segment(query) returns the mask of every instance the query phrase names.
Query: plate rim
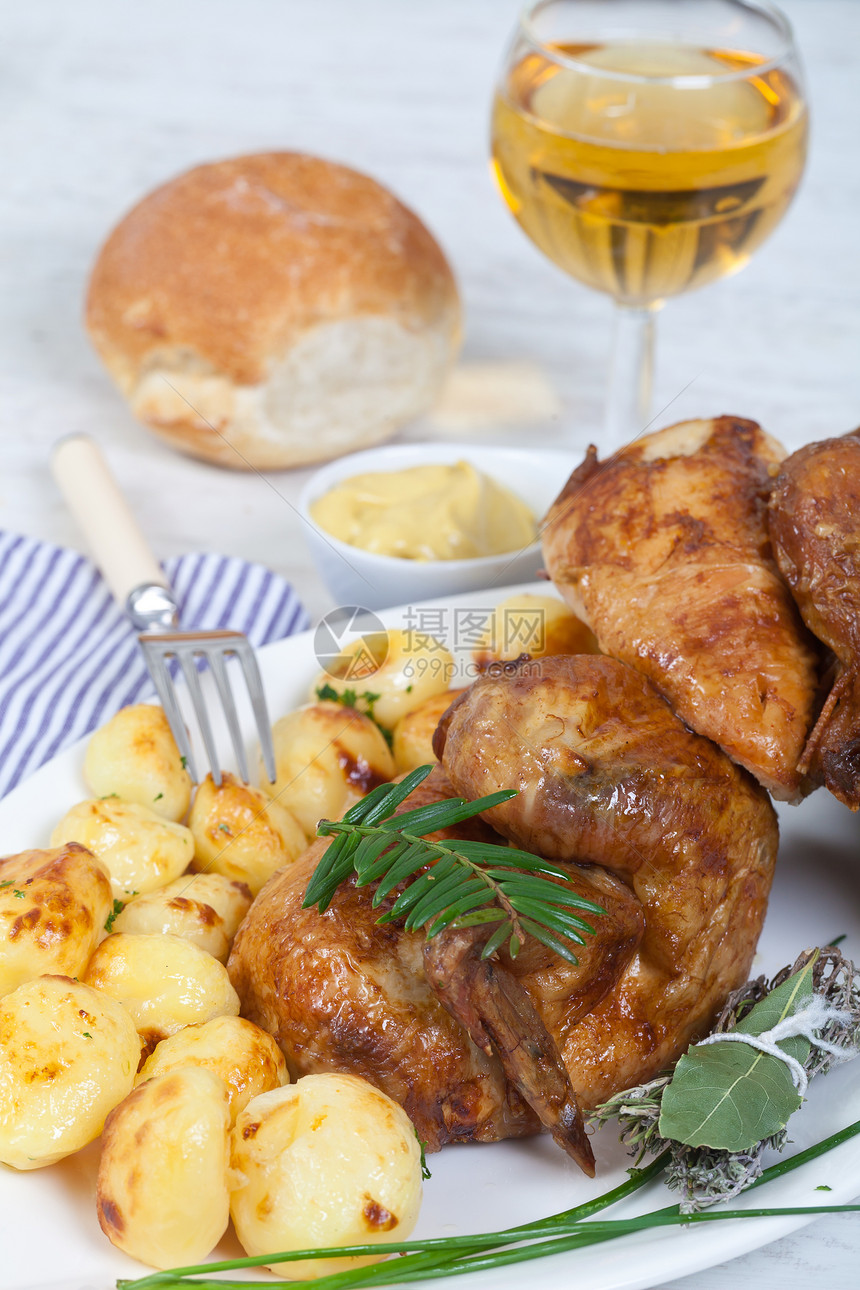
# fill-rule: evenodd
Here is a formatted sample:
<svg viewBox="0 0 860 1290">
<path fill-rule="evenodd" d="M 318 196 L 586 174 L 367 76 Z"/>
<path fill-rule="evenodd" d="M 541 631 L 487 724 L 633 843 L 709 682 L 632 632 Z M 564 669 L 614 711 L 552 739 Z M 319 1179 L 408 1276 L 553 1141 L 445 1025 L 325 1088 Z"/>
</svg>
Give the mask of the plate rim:
<svg viewBox="0 0 860 1290">
<path fill-rule="evenodd" d="M 689 1232 L 672 1227 L 630 1235 L 583 1251 L 557 1255 L 530 1265 L 528 1284 L 548 1290 L 567 1290 L 570 1274 L 590 1251 L 602 1251 L 601 1263 L 612 1264 L 614 1280 L 587 1282 L 597 1290 L 648 1290 L 668 1280 L 691 1275 L 758 1249 L 816 1222 L 817 1215 L 797 1215 L 737 1222 L 724 1224 L 717 1223 L 696 1228 L 702 1237 L 694 1245 Z M 77 772 L 77 782 L 84 788 L 80 772 L 89 734 L 67 747 L 25 779 L 0 802 L 0 831 L 19 802 L 27 803 L 66 771 Z M 483 598 L 488 606 L 519 593 L 558 597 L 550 583 L 529 582 L 508 586 L 500 586 L 374 611 L 387 628 L 401 626 L 406 614 L 416 609 L 455 608 Z M 286 672 L 306 658 L 310 677 L 319 669 L 312 651 L 316 624 L 304 631 L 263 646 L 257 651 L 268 692 L 272 691 L 267 674 L 286 663 Z M 860 1193 L 860 1138 L 854 1138 L 826 1156 L 829 1177 L 836 1174 L 837 1164 L 850 1161 L 853 1168 L 841 1168 L 827 1195 L 827 1203 L 849 1203 Z M 469 1275 L 467 1285 L 504 1288 L 523 1285 L 516 1265 L 496 1271 Z M 0 1290 L 21 1290 L 25 1284 L 35 1290 L 69 1290 L 70 1281 L 6 1281 L 0 1268 Z M 659 1180 L 643 1189 L 636 1197 L 674 1198 Z M 796 1190 L 817 1166 L 812 1161 L 790 1175 Z M 3 1178 L 11 1176 L 13 1186 L 18 1172 L 3 1165 L 0 1169 L 0 1199 L 4 1191 Z M 854 1075 L 854 1093 L 860 1101 L 860 1069 Z M 109 1284 L 118 1276 L 129 1275 L 127 1266 L 110 1273 Z M 516 1151 L 516 1141 L 490 1145 Z M 107 1253 L 127 1261 L 129 1257 L 109 1246 Z M 603 1179 L 600 1192 L 615 1184 L 613 1179 Z M 812 1086 L 821 1101 L 823 1080 Z M 744 1193 L 735 1207 L 742 1208 L 749 1193 Z M 778 807 L 781 816 L 797 808 Z M 600 1132 L 607 1136 L 614 1131 L 608 1126 Z M 811 1198 L 801 1203 L 814 1203 L 814 1183 Z M 281 713 L 271 710 L 275 720 Z M 147 1269 L 135 1261 L 134 1267 Z"/>
</svg>

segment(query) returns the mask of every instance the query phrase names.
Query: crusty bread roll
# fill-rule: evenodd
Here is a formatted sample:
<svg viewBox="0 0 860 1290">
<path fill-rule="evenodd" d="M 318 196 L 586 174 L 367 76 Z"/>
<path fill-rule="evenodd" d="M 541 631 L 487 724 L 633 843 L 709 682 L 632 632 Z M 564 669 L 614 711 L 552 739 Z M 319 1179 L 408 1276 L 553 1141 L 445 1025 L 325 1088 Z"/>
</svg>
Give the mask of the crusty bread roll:
<svg viewBox="0 0 860 1290">
<path fill-rule="evenodd" d="M 297 153 L 267 153 L 199 166 L 146 196 L 113 230 L 96 261 L 89 288 L 85 321 L 94 344 L 136 416 L 181 451 L 235 468 L 283 468 L 323 460 L 379 442 L 431 405 L 459 342 L 460 309 L 456 285 L 443 252 L 421 221 L 380 184 L 346 167 Z"/>
</svg>

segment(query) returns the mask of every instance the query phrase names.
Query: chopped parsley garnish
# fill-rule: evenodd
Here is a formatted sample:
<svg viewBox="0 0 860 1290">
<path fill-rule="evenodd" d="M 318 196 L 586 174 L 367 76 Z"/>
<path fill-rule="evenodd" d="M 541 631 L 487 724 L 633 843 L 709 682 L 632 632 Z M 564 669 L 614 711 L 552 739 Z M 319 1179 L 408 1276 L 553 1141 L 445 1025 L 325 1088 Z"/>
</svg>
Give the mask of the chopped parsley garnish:
<svg viewBox="0 0 860 1290">
<path fill-rule="evenodd" d="M 373 709 L 375 703 L 382 695 L 367 690 L 360 692 L 353 688 L 348 687 L 339 692 L 331 684 L 326 683 L 316 689 L 316 696 L 322 701 L 332 701 L 347 707 L 351 707 L 363 712 L 375 721 Z"/>
<path fill-rule="evenodd" d="M 373 721 L 384 737 L 389 748 L 393 747 L 393 735 L 391 731 L 381 724 L 374 714 L 374 705 L 381 695 L 367 690 L 359 692 L 353 688 L 346 688 L 342 691 L 338 691 L 327 682 L 315 689 L 316 696 L 321 701 L 331 701 L 356 710 L 366 715 Z"/>
<path fill-rule="evenodd" d="M 420 1148 L 420 1160 L 421 1176 L 424 1181 L 432 1177 L 431 1172 L 427 1166 L 426 1159 L 426 1151 L 427 1143 L 421 1139 L 413 1124 L 413 1129 Z"/>
<path fill-rule="evenodd" d="M 113 909 L 109 914 L 104 925 L 104 929 L 108 933 L 112 932 L 114 921 L 124 907 L 124 902 L 114 898 L 113 905 Z"/>
</svg>

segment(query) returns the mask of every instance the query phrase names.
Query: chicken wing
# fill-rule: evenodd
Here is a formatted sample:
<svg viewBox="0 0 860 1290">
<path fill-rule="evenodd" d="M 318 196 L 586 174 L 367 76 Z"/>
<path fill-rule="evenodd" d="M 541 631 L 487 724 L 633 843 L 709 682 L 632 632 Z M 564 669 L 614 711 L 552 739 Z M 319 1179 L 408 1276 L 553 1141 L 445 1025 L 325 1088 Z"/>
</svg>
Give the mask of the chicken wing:
<svg viewBox="0 0 860 1290">
<path fill-rule="evenodd" d="M 573 966 L 530 941 L 513 963 L 506 954 L 482 961 L 478 952 L 488 928 L 449 930 L 427 943 L 425 935 L 375 921 L 392 900 L 373 910 L 371 888 L 342 884 L 325 913 L 301 907 L 308 882 L 328 842 L 320 839 L 299 860 L 274 876 L 260 894 L 237 935 L 228 969 L 241 1000 L 243 1014 L 274 1035 L 294 1076 L 327 1070 L 356 1073 L 378 1086 L 402 1105 L 431 1151 L 448 1142 L 485 1141 L 536 1133 L 543 1123 L 588 1173 L 594 1163 L 565 1065 L 534 1001 L 540 995 L 560 1034 L 594 1006 L 619 978 L 642 936 L 643 916 L 638 900 L 617 878 L 570 865 L 570 885 L 606 910 Z M 449 783 L 437 771 L 404 803 L 402 810 L 454 793 Z M 486 840 L 496 836 L 478 819 L 457 828 Z"/>
<path fill-rule="evenodd" d="M 770 499 L 770 530 L 776 559 L 810 630 L 831 650 L 837 660 L 834 684 L 802 756 L 801 769 L 822 780 L 830 791 L 853 810 L 860 808 L 860 429 L 846 436 L 808 445 L 785 460 Z"/>
<path fill-rule="evenodd" d="M 767 528 L 767 499 L 783 450 L 753 422 L 725 417 L 682 423 L 639 440 L 600 464 L 592 447 L 551 508 L 544 531 L 543 550 L 547 570 L 566 601 L 592 627 L 604 652 L 633 665 L 649 678 L 690 728 L 712 739 L 779 798 L 794 800 L 802 790 L 797 765 L 813 716 L 817 656 L 771 554 Z"/>
<path fill-rule="evenodd" d="M 713 744 L 688 730 L 638 671 L 613 659 L 595 656 L 566 656 L 506 665 L 477 680 L 449 709 L 436 732 L 435 749 L 456 790 L 471 799 L 501 788 L 516 788 L 519 795 L 486 813 L 488 821 L 515 844 L 560 861 L 577 859 L 612 871 L 630 885 L 644 908 L 646 930 L 638 951 L 604 1000 L 571 1024 L 549 1011 L 539 991 L 531 996 L 557 1042 L 582 1106 L 593 1107 L 616 1091 L 650 1078 L 677 1058 L 691 1040 L 705 1032 L 727 995 L 746 979 L 764 917 L 778 842 L 777 818 L 765 792 Z"/>
</svg>

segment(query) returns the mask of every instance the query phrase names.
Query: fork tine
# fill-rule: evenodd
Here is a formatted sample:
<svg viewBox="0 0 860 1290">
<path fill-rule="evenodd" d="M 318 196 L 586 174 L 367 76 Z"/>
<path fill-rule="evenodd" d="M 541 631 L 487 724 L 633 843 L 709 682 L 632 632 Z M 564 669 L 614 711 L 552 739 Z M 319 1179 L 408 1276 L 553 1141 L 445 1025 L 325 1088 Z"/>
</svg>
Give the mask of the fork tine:
<svg viewBox="0 0 860 1290">
<path fill-rule="evenodd" d="M 145 656 L 148 668 L 181 756 L 183 757 L 190 776 L 195 783 L 198 779 L 189 737 L 175 694 L 173 680 L 168 670 L 162 641 L 155 645 L 141 636 L 140 643 Z"/>
<path fill-rule="evenodd" d="M 243 669 L 258 731 L 265 770 L 270 783 L 274 783 L 277 777 L 271 727 L 260 673 L 256 657 L 249 641 L 240 638 L 233 647 Z"/>
<path fill-rule="evenodd" d="M 230 736 L 242 779 L 245 783 L 249 782 L 248 766 L 235 702 L 226 667 L 224 654 L 218 650 L 208 650 L 206 656 L 217 686 L 225 714 Z"/>
<path fill-rule="evenodd" d="M 174 678 L 166 665 L 166 658 L 175 657 L 180 665 L 210 764 L 214 783 L 220 787 L 222 776 L 217 749 L 196 662 L 196 655 L 202 656 L 209 665 L 221 702 L 232 744 L 243 780 L 249 782 L 248 765 L 234 693 L 226 663 L 228 656 L 234 653 L 241 664 L 260 740 L 265 770 L 271 783 L 277 778 L 271 728 L 259 669 L 252 645 L 241 633 L 219 630 L 211 632 L 173 633 L 161 635 L 141 635 L 139 639 L 159 695 L 178 745 L 196 780 L 189 736 L 183 720 L 176 695 Z"/>
<path fill-rule="evenodd" d="M 203 695 L 194 655 L 194 649 L 186 645 L 177 647 L 177 652 L 184 677 L 188 686 L 195 715 L 198 721 L 209 761 L 213 780 L 216 786 L 221 786 L 221 773 L 217 751 L 206 705 Z"/>
</svg>

